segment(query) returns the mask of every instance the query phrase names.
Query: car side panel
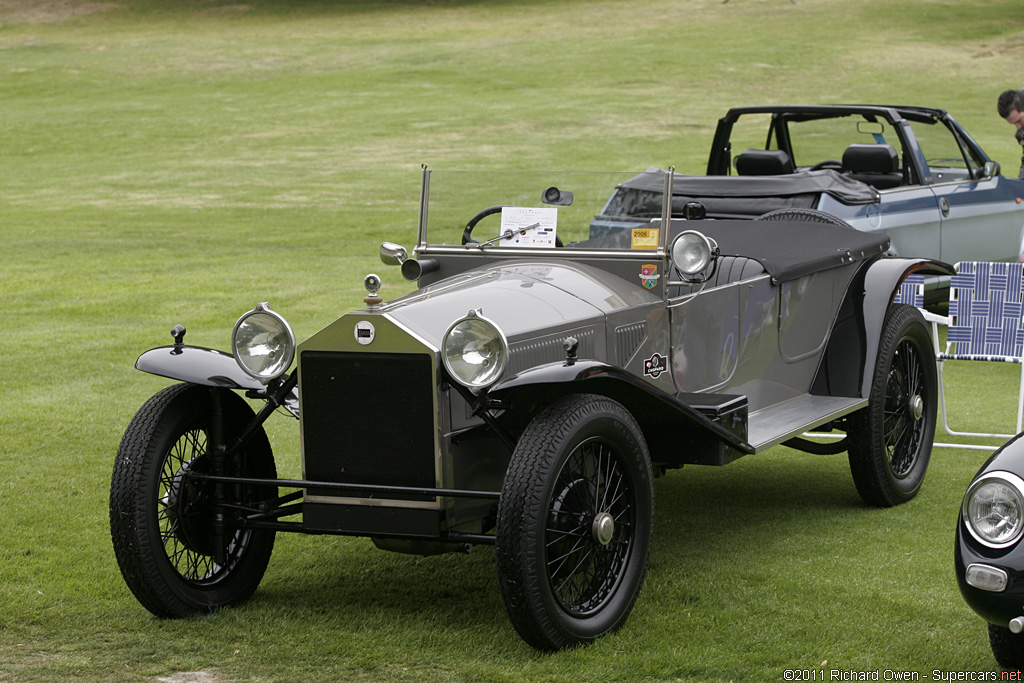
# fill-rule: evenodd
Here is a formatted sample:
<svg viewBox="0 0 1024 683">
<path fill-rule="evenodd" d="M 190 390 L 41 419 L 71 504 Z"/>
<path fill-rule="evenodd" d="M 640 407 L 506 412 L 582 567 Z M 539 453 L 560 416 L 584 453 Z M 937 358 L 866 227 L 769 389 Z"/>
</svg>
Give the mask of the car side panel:
<svg viewBox="0 0 1024 683">
<path fill-rule="evenodd" d="M 751 412 L 806 394 L 815 375 L 840 303 L 858 266 L 852 265 L 813 274 L 779 285 L 773 284 L 768 276 L 763 276 L 706 292 L 686 303 L 678 302 L 672 308 L 673 375 L 679 392 L 718 392 L 747 396 Z"/>
<path fill-rule="evenodd" d="M 817 208 L 843 219 L 856 229 L 867 232 L 879 232 L 889 235 L 891 242 L 890 253 L 902 256 L 915 256 L 939 259 L 942 251 L 940 228 L 941 221 L 938 200 L 928 187 L 908 187 L 881 191 L 879 203 L 860 206 L 847 206 L 828 195 L 822 195 Z"/>
<path fill-rule="evenodd" d="M 940 205 L 944 199 L 949 205 L 948 216 L 941 216 L 941 251 L 946 261 L 955 261 L 974 260 L 990 261 L 994 260 L 1017 261 L 1021 254 L 1021 235 L 1024 224 L 1024 204 L 1017 203 L 1024 185 L 1015 181 L 1011 184 L 1005 177 L 997 176 L 985 180 L 933 185 L 931 189 Z"/>
</svg>

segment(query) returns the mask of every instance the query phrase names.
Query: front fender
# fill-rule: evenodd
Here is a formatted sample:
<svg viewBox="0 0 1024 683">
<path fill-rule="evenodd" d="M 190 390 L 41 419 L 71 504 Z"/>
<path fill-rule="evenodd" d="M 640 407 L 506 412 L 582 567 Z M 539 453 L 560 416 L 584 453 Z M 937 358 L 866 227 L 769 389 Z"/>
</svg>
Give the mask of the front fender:
<svg viewBox="0 0 1024 683">
<path fill-rule="evenodd" d="M 618 368 L 598 361 L 585 360 L 572 363 L 554 363 L 533 368 L 496 385 L 488 392 L 487 397 L 512 404 L 522 401 L 530 403 L 546 403 L 569 393 L 592 393 L 602 395 L 622 403 L 638 422 L 649 439 L 672 441 L 671 433 L 681 436 L 680 424 L 688 424 L 742 454 L 751 454 L 755 449 L 738 433 L 746 434 L 745 407 L 742 412 L 744 424 L 732 430 L 713 420 L 696 408 Z M 701 395 L 702 400 L 715 398 Z M 661 435 L 670 435 L 662 440 Z M 655 444 L 649 443 L 654 451 Z"/>
<path fill-rule="evenodd" d="M 233 355 L 213 349 L 178 344 L 152 349 L 142 354 L 138 359 L 135 366 L 138 370 L 159 376 L 199 385 L 221 387 L 233 389 L 249 389 L 264 390 L 265 386 L 258 380 L 244 373 L 238 365 Z"/>
</svg>

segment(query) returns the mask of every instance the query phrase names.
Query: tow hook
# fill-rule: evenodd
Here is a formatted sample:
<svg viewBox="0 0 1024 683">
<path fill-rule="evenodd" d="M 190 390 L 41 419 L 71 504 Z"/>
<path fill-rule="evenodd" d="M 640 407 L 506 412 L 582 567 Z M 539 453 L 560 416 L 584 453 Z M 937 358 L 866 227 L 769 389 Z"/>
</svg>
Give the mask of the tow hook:
<svg viewBox="0 0 1024 683">
<path fill-rule="evenodd" d="M 1009 623 L 1009 629 L 1012 633 L 1016 634 L 1020 634 L 1024 629 L 1024 617 L 1019 617 L 1012 619 Z"/>
</svg>

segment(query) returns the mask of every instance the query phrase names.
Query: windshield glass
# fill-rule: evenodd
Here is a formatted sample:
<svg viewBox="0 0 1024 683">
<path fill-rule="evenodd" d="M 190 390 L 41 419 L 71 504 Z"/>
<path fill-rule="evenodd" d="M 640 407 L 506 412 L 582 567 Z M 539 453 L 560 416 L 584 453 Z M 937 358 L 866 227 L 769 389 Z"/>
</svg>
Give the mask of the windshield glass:
<svg viewBox="0 0 1024 683">
<path fill-rule="evenodd" d="M 643 172 L 589 172 L 453 171 L 428 169 L 424 171 L 424 184 L 421 208 L 419 248 L 446 246 L 469 250 L 537 250 L 562 248 L 608 251 L 658 250 L 666 237 L 660 229 L 666 172 L 653 169 Z M 651 190 L 623 190 L 623 184 L 639 176 L 648 177 Z"/>
</svg>

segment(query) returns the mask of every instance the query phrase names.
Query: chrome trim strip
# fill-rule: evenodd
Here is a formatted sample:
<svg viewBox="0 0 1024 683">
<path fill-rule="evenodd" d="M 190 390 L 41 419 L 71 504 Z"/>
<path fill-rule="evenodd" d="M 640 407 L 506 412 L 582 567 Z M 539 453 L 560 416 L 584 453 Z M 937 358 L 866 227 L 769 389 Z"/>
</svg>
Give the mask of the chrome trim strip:
<svg viewBox="0 0 1024 683">
<path fill-rule="evenodd" d="M 655 250 L 627 250 L 603 251 L 575 249 L 565 247 L 552 249 L 532 249 L 529 254 L 525 254 L 523 249 L 519 248 L 488 247 L 482 250 L 472 246 L 426 245 L 421 248 L 417 247 L 417 256 L 440 254 L 445 255 L 486 255 L 517 256 L 523 258 L 542 258 L 547 255 L 560 257 L 567 256 L 594 258 L 619 258 L 630 257 L 647 259 L 667 257 L 667 251 L 661 247 Z"/>
</svg>

